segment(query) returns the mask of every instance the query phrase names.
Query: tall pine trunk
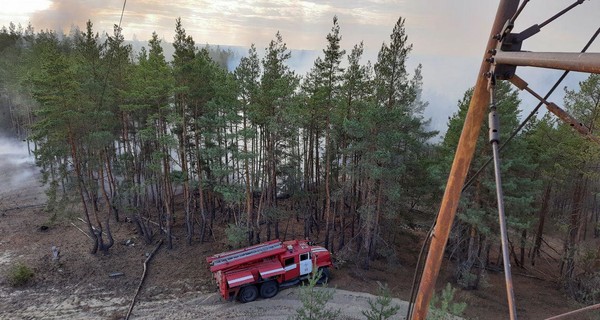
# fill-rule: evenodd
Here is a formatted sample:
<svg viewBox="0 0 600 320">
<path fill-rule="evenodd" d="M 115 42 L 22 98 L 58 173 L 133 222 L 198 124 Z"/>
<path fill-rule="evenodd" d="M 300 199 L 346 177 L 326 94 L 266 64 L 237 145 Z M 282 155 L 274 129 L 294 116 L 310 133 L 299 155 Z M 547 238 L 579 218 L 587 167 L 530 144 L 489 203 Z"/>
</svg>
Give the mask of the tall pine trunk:
<svg viewBox="0 0 600 320">
<path fill-rule="evenodd" d="M 98 250 L 98 241 L 91 222 L 87 204 L 85 200 L 84 192 L 83 179 L 80 161 L 78 155 L 73 132 L 69 129 L 68 133 L 68 137 L 71 151 L 71 156 L 75 170 L 77 183 L 77 190 L 79 194 L 82 206 L 84 211 L 85 221 L 88 227 L 88 231 L 93 243 L 90 253 L 95 254 Z"/>
<path fill-rule="evenodd" d="M 331 172 L 331 161 L 330 138 L 330 117 L 328 112 L 326 120 L 325 151 L 325 213 L 326 219 L 325 238 L 325 242 L 324 244 L 326 248 L 331 250 L 333 244 L 330 244 L 331 228 L 333 223 L 332 219 L 331 208 L 331 193 L 330 189 Z"/>
<path fill-rule="evenodd" d="M 538 226 L 535 238 L 533 250 L 532 249 L 531 262 L 532 266 L 535 265 L 535 258 L 539 257 L 543 236 L 543 232 L 550 199 L 552 188 L 552 183 L 550 182 L 546 187 L 542 199 L 542 203 L 538 215 Z"/>
<path fill-rule="evenodd" d="M 565 243 L 563 264 L 561 267 L 561 272 L 568 290 L 573 294 L 575 293 L 575 258 L 578 247 L 581 227 L 581 219 L 588 178 L 584 176 L 581 172 L 577 177 L 573 194 L 573 200 L 569 222 L 569 226 Z"/>
</svg>

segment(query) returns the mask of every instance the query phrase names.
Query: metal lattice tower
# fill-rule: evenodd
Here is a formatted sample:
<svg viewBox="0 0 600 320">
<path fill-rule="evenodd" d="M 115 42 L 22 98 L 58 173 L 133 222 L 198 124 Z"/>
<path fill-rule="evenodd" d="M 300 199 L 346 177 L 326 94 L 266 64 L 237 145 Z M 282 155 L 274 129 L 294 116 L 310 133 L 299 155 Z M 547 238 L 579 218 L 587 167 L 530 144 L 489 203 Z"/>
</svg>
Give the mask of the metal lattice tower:
<svg viewBox="0 0 600 320">
<path fill-rule="evenodd" d="M 481 125 L 487 110 L 490 104 L 490 127 L 497 131 L 494 118 L 496 113 L 493 97 L 493 88 L 496 80 L 508 80 L 521 90 L 527 91 L 540 101 L 540 105 L 546 105 L 548 110 L 567 123 L 586 138 L 600 143 L 600 139 L 591 135 L 588 129 L 557 105 L 546 100 L 551 93 L 569 71 L 575 71 L 591 73 L 600 73 L 600 53 L 585 53 L 590 43 L 580 53 L 560 52 L 530 52 L 520 51 L 523 42 L 538 33 L 544 27 L 572 9 L 582 4 L 586 0 L 578 0 L 563 10 L 541 23 L 529 27 L 518 33 L 513 32 L 515 21 L 530 0 L 524 0 L 519 7 L 519 0 L 500 0 L 496 15 L 481 64 L 480 69 L 456 151 L 436 222 L 426 241 L 430 241 L 429 249 L 420 281 L 418 293 L 413 312 L 409 311 L 412 320 L 425 319 L 438 275 L 446 245 L 475 148 Z M 562 70 L 566 71 L 554 88 L 544 98 L 531 90 L 525 81 L 515 74 L 518 66 L 527 66 Z M 504 252 L 507 298 L 509 307 L 510 319 L 517 319 L 516 309 L 510 276 L 510 259 Z M 496 171 L 496 185 L 500 185 L 498 140 L 494 133 L 490 132 L 490 142 L 493 146 Z M 499 218 L 502 230 L 503 220 L 502 190 L 500 186 L 498 190 Z M 503 251 L 508 246 L 504 227 L 502 239 Z M 599 304 L 581 310 L 600 309 Z M 593 41 L 600 31 L 599 29 L 589 42 Z M 560 315 L 551 319 L 560 319 Z"/>
</svg>

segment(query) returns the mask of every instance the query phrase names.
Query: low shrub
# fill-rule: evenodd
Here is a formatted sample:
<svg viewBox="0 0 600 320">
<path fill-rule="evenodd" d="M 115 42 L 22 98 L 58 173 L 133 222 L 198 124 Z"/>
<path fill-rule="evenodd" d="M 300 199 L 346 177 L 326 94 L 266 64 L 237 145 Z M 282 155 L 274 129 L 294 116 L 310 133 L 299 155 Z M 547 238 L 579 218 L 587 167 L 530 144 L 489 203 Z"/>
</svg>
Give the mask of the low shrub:
<svg viewBox="0 0 600 320">
<path fill-rule="evenodd" d="M 230 223 L 225 230 L 228 245 L 235 249 L 241 248 L 247 239 L 248 232 L 246 227 Z"/>
<path fill-rule="evenodd" d="M 455 297 L 456 289 L 452 287 L 450 283 L 447 283 L 446 287 L 442 291 L 440 295 L 435 294 L 432 298 L 430 305 L 430 307 L 428 319 L 438 320 L 455 319 L 455 316 L 461 316 L 468 305 L 464 302 L 456 302 Z"/>
<path fill-rule="evenodd" d="M 26 284 L 34 277 L 34 273 L 32 269 L 25 265 L 21 263 L 17 263 L 17 264 L 10 268 L 8 274 L 8 281 L 11 286 L 16 287 L 24 286 Z"/>
</svg>

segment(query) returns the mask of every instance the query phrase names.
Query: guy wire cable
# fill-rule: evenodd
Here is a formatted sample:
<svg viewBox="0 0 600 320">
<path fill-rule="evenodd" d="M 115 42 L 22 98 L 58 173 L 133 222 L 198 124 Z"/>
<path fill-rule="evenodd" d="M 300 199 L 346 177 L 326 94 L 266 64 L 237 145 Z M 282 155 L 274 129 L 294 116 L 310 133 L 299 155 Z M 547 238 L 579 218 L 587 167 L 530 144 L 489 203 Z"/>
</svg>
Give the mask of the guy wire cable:
<svg viewBox="0 0 600 320">
<path fill-rule="evenodd" d="M 527 123 L 537 112 L 543 104 L 543 102 L 539 102 L 533 110 L 521 123 L 503 144 L 500 146 L 499 151 L 502 151 L 505 147 L 520 131 Z M 490 157 L 482 166 L 467 182 L 463 187 L 462 192 L 464 192 L 475 180 L 481 173 L 494 159 Z M 568 70 L 563 72 L 561 76 L 543 98 L 547 100 L 570 72 Z M 581 53 L 585 53 L 598 36 L 600 33 L 600 28 L 598 28 L 585 46 L 581 51 Z"/>
<path fill-rule="evenodd" d="M 414 304 L 418 289 L 418 283 L 420 283 L 422 276 L 424 264 L 423 253 L 428 249 L 430 242 L 432 233 L 436 223 L 437 217 L 439 213 L 439 208 L 438 213 L 434 218 L 432 225 L 428 231 L 424 241 L 421 247 L 414 273 L 413 280 L 411 287 L 411 293 L 407 313 L 406 319 L 410 319 L 412 317 L 412 313 Z M 530 0 L 525 0 L 523 2 L 510 20 L 513 24 L 524 9 Z"/>
<path fill-rule="evenodd" d="M 103 82 L 102 92 L 100 100 L 100 106 L 102 106 L 104 102 L 105 92 L 107 85 L 108 80 L 108 76 L 112 67 L 112 65 L 114 57 L 114 53 L 110 55 L 109 59 L 108 68 L 104 78 L 104 84 Z M 124 11 L 126 6 L 127 0 L 124 0 L 122 9 L 117 29 L 117 37 L 121 35 L 121 28 L 122 20 L 124 15 Z"/>
<path fill-rule="evenodd" d="M 431 234 L 436 223 L 437 213 L 422 245 L 415 269 L 407 314 L 407 319 L 411 319 L 415 298 L 418 290 L 417 283 L 420 282 L 422 275 L 423 254 L 428 246 L 431 238 Z M 523 121 L 511 135 L 499 148 L 500 153 L 505 147 L 518 133 L 537 112 L 543 104 L 540 102 L 528 116 Z M 493 157 L 490 157 L 484 164 L 464 185 L 462 191 L 463 192 L 473 183 L 479 174 L 493 161 Z M 544 97 L 544 99 L 548 99 L 569 73 L 569 71 L 565 71 L 554 84 Z M 585 53 L 598 36 L 600 33 L 600 28 L 598 28 L 581 51 L 581 53 Z M 513 22 L 529 0 L 526 0 L 522 5 L 522 7 L 512 19 Z"/>
</svg>

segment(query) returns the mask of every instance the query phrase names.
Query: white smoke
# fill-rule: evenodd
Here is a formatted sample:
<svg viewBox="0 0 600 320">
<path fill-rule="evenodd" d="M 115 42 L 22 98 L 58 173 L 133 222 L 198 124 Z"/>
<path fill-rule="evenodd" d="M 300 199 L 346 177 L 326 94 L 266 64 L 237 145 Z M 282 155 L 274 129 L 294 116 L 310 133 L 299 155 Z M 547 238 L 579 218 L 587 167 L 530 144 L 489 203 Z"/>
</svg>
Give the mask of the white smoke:
<svg viewBox="0 0 600 320">
<path fill-rule="evenodd" d="M 97 4 L 94 2 L 87 3 L 82 1 L 72 0 L 61 0 L 59 1 L 53 1 L 47 9 L 35 12 L 30 18 L 32 25 L 37 29 L 42 29 L 59 30 L 63 32 L 68 32 L 72 26 L 77 26 L 82 29 L 85 29 L 85 25 L 88 19 L 94 18 L 94 12 L 96 8 Z"/>
<path fill-rule="evenodd" d="M 0 137 L 0 201 L 4 202 L 13 195 L 26 188 L 40 185 L 38 180 L 39 174 L 39 170 L 36 166 L 34 157 L 28 150 L 26 142 L 4 137 Z"/>
</svg>

